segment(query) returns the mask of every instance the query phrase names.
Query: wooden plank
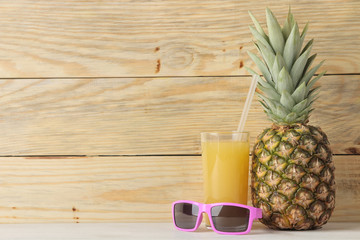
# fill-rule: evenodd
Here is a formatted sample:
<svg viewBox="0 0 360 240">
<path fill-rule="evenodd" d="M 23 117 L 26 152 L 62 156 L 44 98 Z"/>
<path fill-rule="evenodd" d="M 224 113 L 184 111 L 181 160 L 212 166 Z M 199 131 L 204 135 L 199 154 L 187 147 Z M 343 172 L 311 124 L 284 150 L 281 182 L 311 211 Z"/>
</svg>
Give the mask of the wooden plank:
<svg viewBox="0 0 360 240">
<path fill-rule="evenodd" d="M 2 129 L 0 137 L 0 155 L 63 155 L 176 154 L 200 154 L 199 133 L 206 131 L 231 131 L 236 129 L 249 87 L 250 78 L 227 78 L 207 77 L 205 78 L 170 78 L 88 79 L 60 79 L 8 80 L 0 82 L 0 128 Z M 311 123 L 322 127 L 329 137 L 334 153 L 360 153 L 359 141 L 360 93 L 359 76 L 326 76 L 321 80 L 322 90 L 320 97 L 316 104 Z M 258 102 L 254 100 L 245 129 L 251 132 L 251 144 L 264 127 L 271 126 Z"/>
<path fill-rule="evenodd" d="M 254 222 L 249 235 L 239 237 L 238 235 L 226 236 L 217 235 L 212 230 L 206 229 L 205 225 L 200 225 L 198 230 L 194 234 L 176 230 L 172 223 L 97 223 L 71 224 L 67 223 L 43 224 L 1 224 L 0 227 L 2 238 L 8 240 L 46 240 L 50 239 L 103 240 L 142 240 L 147 239 L 196 240 L 200 239 L 204 240 L 223 239 L 231 240 L 242 239 L 261 240 L 269 236 L 274 236 L 278 240 L 301 240 L 305 239 L 310 240 L 317 240 L 321 239 L 332 240 L 336 240 L 345 238 L 348 240 L 358 240 L 360 233 L 360 226 L 358 222 L 348 223 L 333 222 L 325 224 L 320 230 L 310 231 L 280 231 L 270 229 L 258 222 Z"/>
<path fill-rule="evenodd" d="M 201 173 L 199 157 L 110 157 L 64 158 L 4 158 L 0 159 L 0 179 L 1 183 L 0 194 L 0 223 L 41 222 L 135 222 L 168 221 L 170 216 L 168 207 L 172 200 L 191 196 L 196 200 L 201 200 Z M 187 188 L 178 188 L 185 184 Z M 192 167 L 188 164 L 194 160 Z"/>
<path fill-rule="evenodd" d="M 50 239 L 103 240 L 142 240 L 146 239 L 197 240 L 199 239 L 206 240 L 220 239 L 235 240 L 240 238 L 238 235 L 226 236 L 217 235 L 212 230 L 206 229 L 205 225 L 200 225 L 198 230 L 194 234 L 176 230 L 172 223 L 88 223 L 80 224 L 58 223 L 56 224 L 1 224 L 0 227 L 2 238 L 8 240 L 46 240 Z M 314 231 L 280 231 L 270 229 L 258 222 L 255 221 L 248 236 L 241 236 L 242 239 L 261 240 L 269 236 L 276 236 L 276 240 L 301 240 L 305 239 L 310 240 L 318 240 L 320 239 L 333 240 L 343 239 L 345 235 L 347 240 L 358 240 L 360 233 L 360 226 L 358 222 L 350 223 L 333 222 L 325 224 L 321 229 Z"/>
<path fill-rule="evenodd" d="M 202 179 L 201 156 L 179 156 L 167 157 L 86 157 L 76 158 L 18 157 L 14 158 L 4 157 L 0 158 L 0 180 L 1 184 L 0 193 L 0 223 L 63 222 L 171 222 L 170 206 L 172 201 L 183 199 L 190 199 L 196 201 L 202 201 Z M 336 208 L 331 221 L 360 221 L 360 156 L 335 156 L 337 189 L 336 200 Z"/>
<path fill-rule="evenodd" d="M 170 76 L 227 75 L 248 74 L 242 66 L 253 66 L 246 53 L 247 50 L 254 50 L 248 25 L 252 24 L 247 12 L 251 9 L 264 25 L 265 6 L 270 6 L 282 23 L 290 5 L 302 29 L 308 20 L 311 24 L 307 39 L 316 38 L 313 51 L 319 53 L 318 61 L 327 59 L 323 68 L 330 73 L 360 73 L 360 48 L 359 44 L 360 32 L 360 2 L 356 0 L 348 0 L 339 2 L 334 0 L 305 1 L 289 0 L 261 0 L 254 3 L 250 1 L 240 0 L 223 1 L 217 0 L 198 1 L 194 0 L 184 1 L 139 1 L 129 0 L 115 1 L 111 0 L 99 1 L 35 1 L 24 0 L 14 1 L 1 1 L 0 10 L 0 77 L 66 77 L 83 76 L 87 77 L 120 76 Z"/>
</svg>

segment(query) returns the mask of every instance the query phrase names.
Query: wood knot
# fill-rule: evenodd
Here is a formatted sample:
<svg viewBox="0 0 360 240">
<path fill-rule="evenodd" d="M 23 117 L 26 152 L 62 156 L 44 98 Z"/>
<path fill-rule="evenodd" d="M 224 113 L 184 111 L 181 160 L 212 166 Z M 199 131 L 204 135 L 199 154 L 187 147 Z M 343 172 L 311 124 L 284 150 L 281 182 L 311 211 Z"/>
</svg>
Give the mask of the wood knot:
<svg viewBox="0 0 360 240">
<path fill-rule="evenodd" d="M 161 62 L 159 58 L 157 61 L 156 70 L 155 68 L 155 73 L 159 73 L 160 71 L 161 66 Z"/>
<path fill-rule="evenodd" d="M 178 43 L 170 43 L 164 46 L 162 46 L 162 55 L 161 57 L 162 61 L 162 65 L 172 69 L 183 69 L 190 66 L 193 62 L 195 58 L 195 51 L 184 43 L 176 42 Z"/>
<path fill-rule="evenodd" d="M 353 154 L 357 155 L 360 154 L 360 149 L 358 148 L 352 147 L 348 147 L 350 148 L 346 148 L 345 151 L 347 154 Z"/>
<path fill-rule="evenodd" d="M 239 66 L 239 68 L 242 68 L 244 65 L 243 60 L 241 60 Z"/>
</svg>

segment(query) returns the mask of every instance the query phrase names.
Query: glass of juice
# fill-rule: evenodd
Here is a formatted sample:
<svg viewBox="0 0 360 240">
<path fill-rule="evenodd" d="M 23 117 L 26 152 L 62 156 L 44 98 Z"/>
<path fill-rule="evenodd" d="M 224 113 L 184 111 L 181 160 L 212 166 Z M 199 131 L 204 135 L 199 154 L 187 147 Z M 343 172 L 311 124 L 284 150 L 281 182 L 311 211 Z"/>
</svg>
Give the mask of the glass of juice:
<svg viewBox="0 0 360 240">
<path fill-rule="evenodd" d="M 232 203 L 247 204 L 249 161 L 249 132 L 220 132 L 218 133 L 201 133 L 202 158 L 203 168 L 205 203 L 231 202 Z M 208 218 L 204 216 L 208 228 L 211 226 Z"/>
</svg>

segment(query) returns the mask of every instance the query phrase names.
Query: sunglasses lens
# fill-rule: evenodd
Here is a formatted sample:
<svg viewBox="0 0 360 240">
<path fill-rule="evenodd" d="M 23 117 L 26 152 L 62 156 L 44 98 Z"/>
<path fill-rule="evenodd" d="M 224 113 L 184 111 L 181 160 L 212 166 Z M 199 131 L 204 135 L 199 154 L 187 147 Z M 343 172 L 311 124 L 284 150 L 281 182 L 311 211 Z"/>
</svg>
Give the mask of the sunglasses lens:
<svg viewBox="0 0 360 240">
<path fill-rule="evenodd" d="M 191 229 L 195 228 L 198 216 L 199 211 L 199 207 L 196 205 L 188 203 L 176 203 L 174 207 L 174 213 L 175 224 L 178 228 L 185 229 Z"/>
<path fill-rule="evenodd" d="M 245 232 L 248 228 L 250 212 L 249 209 L 233 206 L 229 206 L 223 205 L 225 206 L 215 206 L 211 208 L 212 221 L 213 221 L 215 229 L 219 231 L 226 232 Z"/>
</svg>

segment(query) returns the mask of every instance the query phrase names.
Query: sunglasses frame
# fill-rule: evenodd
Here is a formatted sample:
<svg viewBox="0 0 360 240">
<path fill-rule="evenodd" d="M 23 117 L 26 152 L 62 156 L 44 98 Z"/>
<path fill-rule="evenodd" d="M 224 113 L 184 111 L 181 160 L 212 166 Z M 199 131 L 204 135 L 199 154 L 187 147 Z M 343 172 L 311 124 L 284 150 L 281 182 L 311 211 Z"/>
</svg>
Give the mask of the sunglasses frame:
<svg viewBox="0 0 360 240">
<path fill-rule="evenodd" d="M 193 201 L 184 200 L 180 200 L 172 203 L 172 213 L 173 221 L 175 228 L 181 231 L 191 232 L 197 230 L 200 225 L 202 221 L 204 212 L 208 215 L 212 229 L 215 232 L 220 234 L 233 235 L 240 235 L 249 233 L 252 227 L 253 220 L 257 219 L 262 218 L 262 210 L 259 208 L 257 208 L 250 206 L 240 204 L 232 203 L 225 202 L 221 203 L 205 204 Z M 249 215 L 249 219 L 248 226 L 246 230 L 247 231 L 239 232 L 227 232 L 219 231 L 216 229 L 212 219 L 211 212 L 211 208 L 217 206 L 232 206 L 244 208 L 249 210 L 250 214 Z M 199 210 L 196 223 L 194 228 L 192 229 L 184 229 L 180 228 L 176 225 L 175 218 L 175 205 L 179 203 L 185 203 L 197 205 Z"/>
</svg>

